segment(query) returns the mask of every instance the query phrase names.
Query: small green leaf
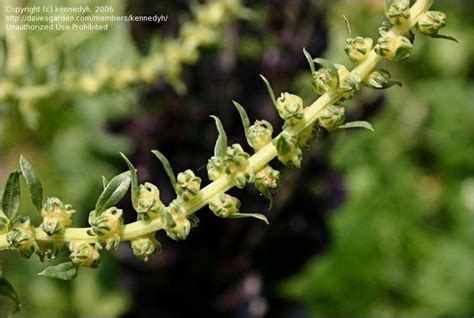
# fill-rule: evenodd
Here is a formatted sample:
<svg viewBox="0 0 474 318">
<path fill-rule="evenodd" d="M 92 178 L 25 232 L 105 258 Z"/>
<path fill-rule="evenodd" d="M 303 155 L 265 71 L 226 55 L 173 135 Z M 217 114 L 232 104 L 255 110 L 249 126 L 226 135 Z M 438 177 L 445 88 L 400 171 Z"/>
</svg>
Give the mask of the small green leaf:
<svg viewBox="0 0 474 318">
<path fill-rule="evenodd" d="M 404 86 L 403 85 L 402 82 L 395 80 L 390 80 L 386 83 L 382 85 L 384 86 L 378 87 L 372 87 L 370 88 L 377 89 L 386 89 L 393 86 L 398 85 L 400 87 Z"/>
<path fill-rule="evenodd" d="M 38 273 L 38 275 L 50 277 L 59 279 L 64 280 L 69 280 L 74 279 L 77 275 L 78 269 L 76 265 L 74 263 L 70 262 L 66 262 L 53 266 L 49 266 L 45 268 L 42 272 Z"/>
<path fill-rule="evenodd" d="M 309 52 L 304 48 L 303 47 L 303 52 L 309 64 L 312 76 L 316 71 L 315 68 L 314 60 L 311 56 Z"/>
<path fill-rule="evenodd" d="M 351 122 L 348 122 L 341 125 L 336 128 L 339 129 L 358 128 L 363 128 L 367 129 L 371 131 L 374 131 L 374 129 L 372 125 L 369 122 L 365 121 L 355 121 Z"/>
<path fill-rule="evenodd" d="M 10 299 L 14 302 L 14 306 L 13 313 L 15 313 L 19 311 L 21 305 L 19 301 L 18 296 L 13 287 L 4 277 L 0 277 L 0 296 L 6 297 Z"/>
<path fill-rule="evenodd" d="M 166 157 L 160 152 L 157 150 L 152 150 L 152 153 L 159 159 L 163 166 L 173 188 L 175 192 L 176 194 L 177 192 L 176 177 L 170 164 Z"/>
<path fill-rule="evenodd" d="M 326 68 L 330 70 L 335 77 L 336 75 L 337 82 L 337 86 L 339 86 L 340 82 L 339 75 L 337 70 L 335 66 L 329 61 L 322 58 L 316 58 L 314 61 L 318 64 L 319 64 Z"/>
<path fill-rule="evenodd" d="M 20 201 L 20 180 L 19 182 L 20 172 L 18 171 L 13 171 L 9 176 L 7 180 L 3 194 L 2 201 L 2 208 L 5 214 L 10 220 L 14 218 L 18 210 Z"/>
<path fill-rule="evenodd" d="M 138 181 L 137 170 L 129 160 L 123 153 L 119 153 L 125 161 L 129 169 L 131 176 L 131 198 L 133 207 L 136 209 L 138 208 L 138 198 L 139 186 Z"/>
<path fill-rule="evenodd" d="M 351 28 L 350 25 L 349 21 L 345 15 L 343 15 L 343 17 L 345 21 L 348 33 L 348 37 L 351 38 L 352 36 Z"/>
<path fill-rule="evenodd" d="M 106 177 L 102 176 L 102 180 L 103 188 L 104 190 L 107 185 L 109 181 L 108 180 Z"/>
<path fill-rule="evenodd" d="M 246 111 L 245 110 L 242 105 L 235 101 L 233 101 L 233 103 L 240 115 L 244 129 L 245 135 L 247 137 L 247 141 L 248 141 L 249 129 L 250 125 L 250 121 Z"/>
<path fill-rule="evenodd" d="M 26 181 L 28 188 L 30 192 L 31 199 L 36 208 L 40 211 L 42 206 L 43 196 L 43 190 L 41 182 L 39 179 L 30 163 L 22 156 L 20 156 L 20 163 L 21 171 Z"/>
<path fill-rule="evenodd" d="M 395 85 L 398 85 L 399 87 L 403 87 L 403 86 L 402 82 L 395 80 L 391 80 L 387 83 L 385 88 L 387 88 L 391 87 Z"/>
<path fill-rule="evenodd" d="M 263 195 L 268 201 L 269 199 L 269 205 L 268 210 L 272 210 L 271 209 L 273 205 L 273 197 L 272 192 L 268 189 L 266 189 L 260 193 Z"/>
<path fill-rule="evenodd" d="M 445 39 L 450 40 L 455 42 L 460 43 L 460 41 L 453 37 L 448 35 L 434 34 L 436 35 L 432 35 L 429 37 L 436 38 Z"/>
<path fill-rule="evenodd" d="M 267 88 L 268 92 L 275 107 L 277 106 L 275 95 L 268 80 L 262 75 L 260 73 L 260 76 L 264 82 Z"/>
<path fill-rule="evenodd" d="M 95 209 L 96 213 L 96 216 L 99 216 L 102 212 L 118 203 L 126 193 L 130 185 L 131 178 L 130 177 L 130 171 L 126 171 L 112 178 L 103 191 L 99 197 L 97 201 Z"/>
<path fill-rule="evenodd" d="M 256 218 L 264 222 L 268 225 L 269 224 L 268 220 L 265 215 L 257 213 L 235 213 L 228 217 L 231 218 L 244 218 L 251 217 Z"/>
<path fill-rule="evenodd" d="M 218 138 L 217 138 L 214 150 L 214 155 L 218 157 L 224 157 L 226 153 L 227 145 L 227 136 L 223 126 L 219 118 L 215 116 L 211 115 L 210 117 L 211 117 L 215 120 L 216 126 L 218 130 Z"/>
</svg>

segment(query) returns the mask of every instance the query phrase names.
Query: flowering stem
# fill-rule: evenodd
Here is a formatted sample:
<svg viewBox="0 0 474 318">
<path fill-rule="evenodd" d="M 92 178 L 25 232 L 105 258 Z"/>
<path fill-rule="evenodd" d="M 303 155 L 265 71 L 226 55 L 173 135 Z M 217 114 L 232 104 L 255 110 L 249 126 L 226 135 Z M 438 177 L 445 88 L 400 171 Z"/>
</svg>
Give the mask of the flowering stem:
<svg viewBox="0 0 474 318">
<path fill-rule="evenodd" d="M 200 209 L 206 206 L 213 197 L 228 190 L 234 186 L 234 181 L 229 175 L 223 175 L 205 187 L 192 199 L 184 203 L 182 207 L 187 215 L 191 215 Z M 312 126 L 318 119 L 320 114 L 323 110 L 337 102 L 341 98 L 343 93 L 336 93 L 328 92 L 323 95 L 306 108 L 303 119 L 296 124 L 285 129 L 289 134 L 296 136 L 307 128 Z M 48 236 L 41 228 L 35 228 L 35 237 L 37 241 L 92 242 L 96 241 L 97 237 L 88 235 L 87 232 L 90 228 L 67 228 L 63 235 L 58 235 Z M 163 228 L 163 224 L 159 217 L 148 221 L 138 221 L 130 223 L 124 226 L 121 236 L 121 241 L 130 240 L 148 234 L 155 232 Z M 410 18 L 406 20 L 402 23 L 393 27 L 389 32 L 396 36 L 404 34 L 414 27 L 421 15 L 430 8 L 434 0 L 419 0 L 410 8 Z M 277 150 L 271 141 L 249 158 L 250 169 L 257 172 L 277 156 Z M 353 69 L 351 73 L 358 76 L 364 81 L 368 76 L 383 59 L 372 49 L 367 58 Z M 0 234 L 0 250 L 4 250 L 8 248 L 8 244 L 6 238 L 6 234 Z"/>
</svg>

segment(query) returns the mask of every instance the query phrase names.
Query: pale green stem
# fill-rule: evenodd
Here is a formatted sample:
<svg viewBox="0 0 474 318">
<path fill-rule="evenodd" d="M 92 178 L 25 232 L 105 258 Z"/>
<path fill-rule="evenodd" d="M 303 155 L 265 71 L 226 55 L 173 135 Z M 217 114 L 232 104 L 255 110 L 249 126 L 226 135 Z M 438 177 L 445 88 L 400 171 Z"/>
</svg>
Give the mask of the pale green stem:
<svg viewBox="0 0 474 318">
<path fill-rule="evenodd" d="M 199 191 L 197 196 L 184 204 L 183 208 L 189 216 L 191 214 L 206 206 L 213 197 L 228 190 L 234 186 L 232 178 L 228 176 L 222 176 Z M 341 97 L 341 93 L 337 94 L 332 94 L 326 93 L 306 108 L 304 118 L 297 124 L 287 129 L 290 134 L 296 135 L 314 124 L 322 110 L 333 104 Z M 41 241 L 64 241 L 68 242 L 75 241 L 94 242 L 97 238 L 89 236 L 86 231 L 91 228 L 68 228 L 62 236 L 55 236 L 49 237 L 40 228 L 36 228 L 36 240 Z M 121 238 L 124 241 L 155 232 L 163 228 L 163 223 L 159 219 L 155 219 L 148 222 L 138 221 L 125 225 L 123 231 Z M 403 23 L 394 27 L 390 31 L 395 35 L 402 35 L 414 27 L 420 15 L 430 8 L 434 0 L 418 0 L 410 10 L 410 18 Z M 278 155 L 273 143 L 270 142 L 249 158 L 250 169 L 257 172 Z M 364 80 L 383 59 L 372 50 L 365 61 L 356 66 L 350 73 L 360 76 Z M 0 250 L 8 249 L 8 244 L 6 240 L 6 233 L 0 236 Z"/>
</svg>

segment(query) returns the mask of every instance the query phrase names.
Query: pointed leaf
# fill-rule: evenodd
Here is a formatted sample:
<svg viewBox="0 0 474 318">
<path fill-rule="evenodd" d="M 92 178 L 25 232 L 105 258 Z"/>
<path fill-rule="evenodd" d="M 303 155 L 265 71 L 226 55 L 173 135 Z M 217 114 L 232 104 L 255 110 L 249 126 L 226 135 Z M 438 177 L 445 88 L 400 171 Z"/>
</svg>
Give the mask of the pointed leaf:
<svg viewBox="0 0 474 318">
<path fill-rule="evenodd" d="M 386 84 L 385 88 L 387 88 L 391 87 L 395 85 L 399 85 L 397 86 L 401 87 L 403 86 L 402 82 L 395 80 L 391 80 Z"/>
<path fill-rule="evenodd" d="M 343 15 L 343 17 L 345 21 L 348 32 L 348 36 L 349 38 L 352 37 L 352 34 L 350 25 L 349 21 L 345 15 Z"/>
<path fill-rule="evenodd" d="M 173 188 L 175 192 L 177 194 L 176 178 L 172 168 L 169 162 L 165 156 L 160 152 L 157 150 L 152 150 L 152 153 L 159 159 L 163 166 Z"/>
<path fill-rule="evenodd" d="M 268 220 L 265 215 L 256 213 L 235 213 L 228 217 L 231 218 L 244 218 L 251 217 L 256 218 L 264 222 L 268 225 L 269 224 Z"/>
<path fill-rule="evenodd" d="M 105 188 L 109 182 L 107 178 L 103 176 L 102 175 L 102 179 L 103 189 L 105 189 Z"/>
<path fill-rule="evenodd" d="M 0 277 L 0 297 L 6 297 L 10 299 L 14 302 L 15 306 L 14 305 L 13 313 L 14 313 L 18 312 L 20 308 L 20 304 L 17 293 L 15 291 L 13 287 L 4 277 Z"/>
<path fill-rule="evenodd" d="M 269 200 L 269 205 L 268 210 L 270 210 L 272 208 L 273 204 L 273 197 L 272 192 L 267 189 L 265 189 L 265 190 L 260 193 L 265 197 L 265 198 Z"/>
<path fill-rule="evenodd" d="M 211 117 L 215 120 L 216 126 L 218 130 L 218 138 L 217 138 L 214 150 L 214 155 L 220 157 L 224 157 L 226 153 L 227 143 L 227 136 L 223 126 L 219 118 L 213 115 L 209 116 Z"/>
<path fill-rule="evenodd" d="M 20 172 L 18 171 L 13 171 L 9 176 L 7 180 L 3 194 L 2 201 L 2 208 L 7 217 L 11 220 L 14 218 L 18 210 L 20 201 L 20 180 L 19 182 Z"/>
<path fill-rule="evenodd" d="M 277 106 L 275 95 L 268 80 L 262 75 L 260 73 L 260 76 L 264 82 L 267 88 L 268 92 L 275 107 Z"/>
<path fill-rule="evenodd" d="M 43 196 L 43 190 L 42 185 L 36 173 L 30 163 L 22 156 L 20 156 L 20 163 L 21 171 L 25 179 L 30 193 L 31 199 L 36 208 L 40 211 L 42 206 Z"/>
<path fill-rule="evenodd" d="M 315 68 L 314 60 L 311 56 L 309 52 L 304 48 L 303 47 L 303 52 L 309 64 L 312 76 L 316 71 Z"/>
<path fill-rule="evenodd" d="M 104 211 L 109 208 L 113 206 L 121 200 L 128 190 L 130 183 L 130 171 L 126 171 L 112 178 L 103 191 L 99 197 L 97 201 L 95 209 L 96 213 L 96 216 L 98 216 Z"/>
<path fill-rule="evenodd" d="M 390 80 L 381 87 L 372 87 L 370 88 L 377 89 L 384 89 L 397 85 L 401 87 L 403 86 L 402 82 L 395 80 Z"/>
<path fill-rule="evenodd" d="M 129 160 L 123 153 L 120 153 L 120 154 L 127 164 L 127 167 L 128 165 L 131 176 L 131 198 L 133 207 L 136 209 L 138 208 L 138 196 L 139 186 L 138 181 L 137 170 Z"/>
<path fill-rule="evenodd" d="M 431 35 L 432 38 L 437 38 L 450 40 L 455 42 L 460 43 L 460 41 L 453 37 L 448 35 L 434 34 L 436 35 Z"/>
<path fill-rule="evenodd" d="M 374 131 L 374 129 L 372 125 L 369 122 L 365 121 L 355 121 L 351 122 L 348 122 L 341 125 L 336 128 L 339 129 L 358 128 L 363 128 L 367 129 L 371 131 Z"/>
<path fill-rule="evenodd" d="M 324 67 L 329 69 L 333 75 L 335 75 L 337 79 L 337 86 L 339 86 L 340 81 L 338 72 L 335 66 L 329 61 L 322 58 L 316 58 L 314 61 Z"/>
<path fill-rule="evenodd" d="M 45 268 L 42 272 L 38 273 L 38 275 L 50 277 L 59 279 L 64 280 L 70 280 L 76 277 L 77 275 L 78 269 L 76 265 L 74 263 L 70 262 L 66 262 L 53 266 L 49 266 Z"/>
<path fill-rule="evenodd" d="M 245 110 L 242 105 L 235 101 L 233 101 L 233 103 L 240 115 L 244 129 L 245 135 L 247 137 L 247 141 L 248 141 L 249 129 L 250 125 L 250 121 L 246 111 Z"/>
</svg>

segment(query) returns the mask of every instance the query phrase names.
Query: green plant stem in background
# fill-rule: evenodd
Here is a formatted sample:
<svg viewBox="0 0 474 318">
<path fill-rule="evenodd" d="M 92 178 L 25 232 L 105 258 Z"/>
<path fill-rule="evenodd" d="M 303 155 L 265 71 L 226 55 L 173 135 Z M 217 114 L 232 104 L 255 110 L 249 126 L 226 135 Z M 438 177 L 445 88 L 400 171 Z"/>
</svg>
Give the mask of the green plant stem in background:
<svg viewBox="0 0 474 318">
<path fill-rule="evenodd" d="M 238 0 L 228 0 L 219 2 L 213 1 L 192 6 L 192 18 L 184 23 L 178 32 L 179 36 L 175 38 L 164 39 L 145 56 L 134 62 L 117 65 L 102 62 L 96 63 L 91 73 L 77 72 L 60 67 L 58 78 L 41 83 L 31 83 L 31 70 L 19 71 L 12 68 L 7 63 L 3 66 L 1 83 L 0 101 L 16 100 L 23 101 L 34 101 L 45 98 L 54 94 L 74 94 L 97 95 L 105 91 L 118 91 L 138 85 L 149 85 L 155 82 L 157 78 L 162 77 L 175 88 L 178 93 L 186 93 L 186 88 L 180 77 L 184 65 L 194 64 L 198 60 L 201 48 L 216 45 L 220 41 L 224 29 L 234 20 L 249 14 Z M 30 42 L 26 44 L 14 38 L 9 40 L 5 33 L 4 50 L 5 59 L 8 54 L 8 47 L 24 44 L 27 52 L 32 50 Z M 34 59 L 28 62 L 33 66 L 39 68 L 46 67 L 41 65 L 35 65 Z M 21 75 L 26 79 L 21 84 L 15 79 Z M 63 53 L 58 49 L 55 54 L 59 61 Z M 47 67 L 55 66 L 56 61 Z"/>
<path fill-rule="evenodd" d="M 303 118 L 296 124 L 284 129 L 283 132 L 273 139 L 275 141 L 284 134 L 288 134 L 291 136 L 298 136 L 306 129 L 312 126 L 320 117 L 321 113 L 344 97 L 344 92 L 338 92 L 330 91 L 319 98 L 308 107 L 305 110 Z M 199 191 L 197 195 L 182 204 L 181 209 L 189 216 L 208 204 L 211 199 L 235 186 L 235 179 L 228 175 L 223 175 Z M 40 242 L 42 241 L 59 242 L 63 241 L 68 242 L 95 242 L 97 238 L 89 235 L 88 232 L 92 228 L 67 228 L 62 235 L 54 236 L 48 236 L 41 228 L 35 228 L 35 239 Z M 138 221 L 125 225 L 120 236 L 120 240 L 132 240 L 157 231 L 163 228 L 162 220 L 158 218 L 148 222 Z M 422 14 L 430 8 L 434 0 L 419 0 L 410 8 L 410 17 L 399 24 L 390 29 L 387 33 L 396 36 L 404 34 L 414 27 Z M 273 142 L 269 142 L 262 148 L 249 158 L 249 171 L 258 172 L 273 159 L 278 155 L 277 150 Z M 353 69 L 350 74 L 363 80 L 367 78 L 375 69 L 378 64 L 382 61 L 382 57 L 372 49 L 365 60 Z M 8 244 L 5 233 L 0 236 L 0 250 L 8 249 Z"/>
</svg>

